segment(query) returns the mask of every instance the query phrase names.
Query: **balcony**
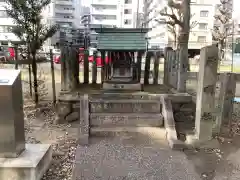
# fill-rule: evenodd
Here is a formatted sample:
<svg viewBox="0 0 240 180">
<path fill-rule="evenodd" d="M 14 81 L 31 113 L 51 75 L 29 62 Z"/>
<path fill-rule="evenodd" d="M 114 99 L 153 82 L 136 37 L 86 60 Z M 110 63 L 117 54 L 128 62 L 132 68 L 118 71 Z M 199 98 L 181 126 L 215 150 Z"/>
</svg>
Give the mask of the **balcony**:
<svg viewBox="0 0 240 180">
<path fill-rule="evenodd" d="M 0 18 L 0 24 L 3 25 L 10 26 L 14 25 L 14 23 L 13 19 L 9 18 Z"/>
<path fill-rule="evenodd" d="M 54 18 L 56 22 L 62 22 L 60 23 L 64 22 L 73 23 L 74 22 L 74 18 L 68 18 L 60 17 L 56 17 Z"/>
<path fill-rule="evenodd" d="M 115 0 L 92 0 L 92 3 L 90 4 L 95 5 L 115 5 L 119 3 Z"/>
<path fill-rule="evenodd" d="M 191 41 L 188 43 L 189 49 L 200 49 L 204 47 L 212 44 L 212 40 L 211 42 L 203 42 Z"/>
<path fill-rule="evenodd" d="M 93 19 L 91 23 L 91 24 L 104 25 L 114 25 L 112 26 L 117 25 L 117 20 L 111 20 L 105 19 L 101 20 Z"/>
<path fill-rule="evenodd" d="M 74 10 L 72 9 L 67 10 L 65 9 L 55 9 L 55 13 L 64 14 L 73 14 Z"/>
<path fill-rule="evenodd" d="M 70 0 L 56 0 L 55 4 L 62 5 L 73 5 L 73 2 Z"/>
<path fill-rule="evenodd" d="M 19 38 L 15 35 L 12 33 L 0 33 L 0 41 L 19 41 Z"/>
<path fill-rule="evenodd" d="M 93 9 L 92 14 L 95 15 L 116 15 L 116 11 L 118 10 L 114 9 L 116 10 L 108 9 Z"/>
</svg>

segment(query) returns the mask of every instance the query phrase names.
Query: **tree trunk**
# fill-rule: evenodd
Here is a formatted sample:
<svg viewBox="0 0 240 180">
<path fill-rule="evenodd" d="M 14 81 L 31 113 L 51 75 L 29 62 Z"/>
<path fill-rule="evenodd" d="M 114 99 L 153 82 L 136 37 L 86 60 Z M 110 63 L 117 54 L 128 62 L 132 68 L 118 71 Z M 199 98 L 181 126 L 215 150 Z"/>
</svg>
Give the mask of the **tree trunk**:
<svg viewBox="0 0 240 180">
<path fill-rule="evenodd" d="M 32 69 L 33 75 L 34 91 L 34 101 L 36 105 L 37 105 L 39 101 L 38 90 L 37 74 L 37 70 L 36 57 L 36 53 L 32 53 Z"/>
<path fill-rule="evenodd" d="M 29 87 L 30 95 L 32 98 L 33 93 L 32 92 L 32 76 L 31 65 L 30 50 L 29 45 L 28 43 L 27 54 L 28 65 L 29 79 Z"/>
<path fill-rule="evenodd" d="M 178 85 L 177 90 L 180 92 L 186 92 L 186 88 L 187 74 L 189 68 L 188 51 L 188 44 L 190 28 L 190 0 L 184 0 L 182 4 L 182 8 L 183 18 L 182 22 L 183 22 L 182 26 L 180 26 L 179 33 L 179 41 L 178 39 L 179 45 L 179 69 L 178 74 L 179 72 L 178 79 Z"/>
<path fill-rule="evenodd" d="M 29 87 L 30 95 L 32 98 L 32 76 L 31 67 L 31 63 L 29 62 L 28 66 L 29 80 Z"/>
</svg>

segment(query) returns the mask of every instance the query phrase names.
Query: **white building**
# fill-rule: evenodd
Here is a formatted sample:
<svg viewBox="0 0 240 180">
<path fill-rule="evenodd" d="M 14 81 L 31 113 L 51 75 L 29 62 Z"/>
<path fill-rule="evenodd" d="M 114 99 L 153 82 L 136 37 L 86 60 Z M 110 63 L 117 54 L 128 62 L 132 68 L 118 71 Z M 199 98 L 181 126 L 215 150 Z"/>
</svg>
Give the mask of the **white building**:
<svg viewBox="0 0 240 180">
<path fill-rule="evenodd" d="M 0 0 L 0 45 L 10 45 L 12 41 L 13 42 L 16 42 L 20 40 L 11 32 L 11 29 L 14 25 L 14 23 L 12 19 L 8 17 L 6 12 L 5 10 L 6 2 L 5 4 L 4 0 Z"/>
<path fill-rule="evenodd" d="M 203 0 L 191 0 L 191 15 L 192 13 L 191 23 L 196 22 L 194 27 L 191 30 L 189 38 L 189 50 L 200 50 L 200 48 L 209 44 L 212 44 L 212 31 L 214 22 L 215 6 L 215 1 Z M 159 12 L 166 6 L 166 0 L 144 0 L 144 8 L 146 27 L 151 28 L 151 30 L 148 34 L 149 40 L 149 48 L 163 48 L 166 46 L 172 46 L 174 41 L 173 35 L 169 31 L 166 24 L 164 22 L 166 17 L 161 16 Z M 159 20 L 162 22 L 160 24 Z M 157 19 L 158 21 L 154 20 Z"/>
<path fill-rule="evenodd" d="M 52 2 L 42 11 L 43 19 L 44 23 L 51 25 L 55 24 L 59 24 L 61 28 L 71 29 L 74 28 L 79 28 L 81 27 L 80 22 L 80 12 L 81 0 L 52 0 Z M 0 41 L 2 44 L 6 44 L 6 42 L 18 41 L 18 39 L 13 33 L 12 34 L 10 28 L 15 25 L 14 24 L 13 20 L 7 16 L 5 9 L 5 5 L 4 0 L 0 0 Z M 55 44 L 58 38 L 58 32 L 53 38 L 45 43 L 49 46 L 52 44 Z"/>
<path fill-rule="evenodd" d="M 137 16 L 139 4 L 139 0 L 87 0 L 82 3 L 82 5 L 81 16 L 84 17 L 88 16 L 89 23 L 93 25 L 105 25 L 110 26 L 121 27 L 132 28 L 136 26 Z M 86 13 L 85 8 L 89 6 L 89 12 Z"/>
</svg>

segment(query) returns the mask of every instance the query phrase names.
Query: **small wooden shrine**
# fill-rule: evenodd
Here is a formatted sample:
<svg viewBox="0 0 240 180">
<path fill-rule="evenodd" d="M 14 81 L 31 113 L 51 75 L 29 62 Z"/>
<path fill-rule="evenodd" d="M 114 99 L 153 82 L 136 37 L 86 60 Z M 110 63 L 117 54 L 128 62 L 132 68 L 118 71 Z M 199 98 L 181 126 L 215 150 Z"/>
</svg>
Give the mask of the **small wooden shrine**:
<svg viewBox="0 0 240 180">
<path fill-rule="evenodd" d="M 103 63 L 102 73 L 103 83 L 103 89 L 124 89 L 141 90 L 141 85 L 140 81 L 141 77 L 141 59 L 142 57 L 138 55 L 143 54 L 147 48 L 147 41 L 145 37 L 149 29 L 139 28 L 100 28 L 94 29 L 98 34 L 98 44 L 97 49 L 101 52 L 102 58 L 106 60 Z"/>
</svg>

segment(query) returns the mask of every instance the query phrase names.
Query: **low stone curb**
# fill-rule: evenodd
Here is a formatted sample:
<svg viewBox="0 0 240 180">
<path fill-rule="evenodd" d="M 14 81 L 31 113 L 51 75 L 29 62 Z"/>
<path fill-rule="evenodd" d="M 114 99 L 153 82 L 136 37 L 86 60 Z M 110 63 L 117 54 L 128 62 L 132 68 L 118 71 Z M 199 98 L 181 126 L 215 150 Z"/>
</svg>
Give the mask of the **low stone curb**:
<svg viewBox="0 0 240 180">
<path fill-rule="evenodd" d="M 162 112 L 164 119 L 164 126 L 166 130 L 166 138 L 171 149 L 176 150 L 182 150 L 186 148 L 188 148 L 187 147 L 183 141 L 178 140 L 177 135 L 173 113 L 171 100 L 167 99 L 169 98 L 162 97 L 161 99 L 162 105 Z"/>
</svg>

